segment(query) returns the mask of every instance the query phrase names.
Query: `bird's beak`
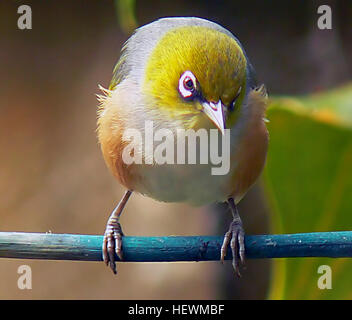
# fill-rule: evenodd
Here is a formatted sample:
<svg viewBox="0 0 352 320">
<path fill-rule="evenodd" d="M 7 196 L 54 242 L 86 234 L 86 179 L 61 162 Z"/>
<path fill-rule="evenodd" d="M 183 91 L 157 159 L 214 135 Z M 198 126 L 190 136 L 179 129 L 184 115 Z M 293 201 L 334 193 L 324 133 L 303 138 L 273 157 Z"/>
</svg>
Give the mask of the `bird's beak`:
<svg viewBox="0 0 352 320">
<path fill-rule="evenodd" d="M 223 136 L 225 132 L 225 126 L 224 117 L 223 106 L 221 101 L 220 99 L 217 103 L 209 102 L 204 102 L 202 103 L 203 109 L 203 111 L 216 126 L 221 132 Z"/>
</svg>

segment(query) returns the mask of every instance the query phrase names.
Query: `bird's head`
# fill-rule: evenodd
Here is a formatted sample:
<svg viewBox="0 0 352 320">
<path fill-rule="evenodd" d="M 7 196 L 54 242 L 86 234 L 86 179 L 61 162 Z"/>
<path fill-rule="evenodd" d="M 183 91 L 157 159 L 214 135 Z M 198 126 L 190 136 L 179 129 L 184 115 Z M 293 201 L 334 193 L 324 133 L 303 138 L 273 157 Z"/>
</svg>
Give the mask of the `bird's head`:
<svg viewBox="0 0 352 320">
<path fill-rule="evenodd" d="M 211 128 L 215 125 L 223 134 L 226 127 L 230 127 L 235 123 L 246 92 L 246 81 L 247 59 L 242 49 L 235 39 L 224 33 L 217 30 L 202 26 L 184 26 L 169 31 L 160 38 L 147 59 L 144 76 L 143 87 L 143 92 L 150 105 L 172 118 L 185 119 L 188 128 L 205 127 Z"/>
</svg>

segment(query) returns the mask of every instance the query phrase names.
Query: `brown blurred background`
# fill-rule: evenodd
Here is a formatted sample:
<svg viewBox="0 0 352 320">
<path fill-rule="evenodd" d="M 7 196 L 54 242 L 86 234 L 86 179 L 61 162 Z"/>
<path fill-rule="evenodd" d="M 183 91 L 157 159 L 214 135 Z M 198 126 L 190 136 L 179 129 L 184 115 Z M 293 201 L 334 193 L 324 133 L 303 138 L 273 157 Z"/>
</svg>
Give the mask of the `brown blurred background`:
<svg viewBox="0 0 352 320">
<path fill-rule="evenodd" d="M 0 231 L 13 231 L 94 234 L 102 234 L 110 212 L 124 192 L 105 167 L 96 138 L 95 129 L 98 83 L 107 87 L 122 44 L 129 37 L 120 27 L 113 1 L 0 1 Z M 240 39 L 257 71 L 259 80 L 267 85 L 270 94 L 297 94 L 327 89 L 338 85 L 352 77 L 352 7 L 349 1 L 172 1 L 136 1 L 136 17 L 140 26 L 163 16 L 199 16 L 219 23 L 230 30 Z M 39 299 L 168 299 L 265 298 L 270 276 L 270 265 L 268 261 L 249 261 L 241 279 L 235 279 L 229 262 L 223 267 L 219 262 L 197 263 L 118 263 L 118 276 L 114 276 L 102 263 L 15 260 L 0 259 L 0 298 Z M 179 235 L 224 234 L 231 214 L 208 208 L 193 208 L 180 204 L 164 204 L 133 194 L 122 217 L 123 231 L 129 235 Z M 247 234 L 269 232 L 268 214 L 261 190 L 256 185 L 239 205 Z M 321 31 L 316 27 L 318 4 L 329 4 L 333 12 L 333 29 Z M 33 15 L 33 30 L 22 30 L 17 29 L 17 7 L 22 4 L 31 5 Z M 33 275 L 33 289 L 21 291 L 17 287 L 17 268 L 23 264 L 31 265 Z"/>
</svg>

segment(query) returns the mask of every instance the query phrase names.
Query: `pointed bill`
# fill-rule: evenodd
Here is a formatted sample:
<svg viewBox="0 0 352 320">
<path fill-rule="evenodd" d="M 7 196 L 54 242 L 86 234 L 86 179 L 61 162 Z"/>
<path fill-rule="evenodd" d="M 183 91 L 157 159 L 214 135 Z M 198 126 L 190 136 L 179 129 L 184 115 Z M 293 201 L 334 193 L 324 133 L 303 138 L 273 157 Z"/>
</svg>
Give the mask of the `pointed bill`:
<svg viewBox="0 0 352 320">
<path fill-rule="evenodd" d="M 216 126 L 221 132 L 223 136 L 225 132 L 225 126 L 224 119 L 223 108 L 221 100 L 219 100 L 216 104 L 212 102 L 206 102 L 202 103 L 203 109 L 203 111 Z"/>
</svg>

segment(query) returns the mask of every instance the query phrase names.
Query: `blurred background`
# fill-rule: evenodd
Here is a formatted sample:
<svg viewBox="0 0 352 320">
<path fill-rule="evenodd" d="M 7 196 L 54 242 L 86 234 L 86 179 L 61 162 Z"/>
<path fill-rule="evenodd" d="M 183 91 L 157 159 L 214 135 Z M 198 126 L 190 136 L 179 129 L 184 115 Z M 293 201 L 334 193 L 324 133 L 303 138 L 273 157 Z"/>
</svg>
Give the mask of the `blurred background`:
<svg viewBox="0 0 352 320">
<path fill-rule="evenodd" d="M 98 84 L 108 87 L 114 65 L 118 59 L 121 46 L 134 26 L 142 25 L 164 16 L 198 16 L 217 22 L 231 31 L 239 38 L 256 70 L 259 81 L 265 83 L 270 95 L 296 95 L 322 91 L 341 85 L 352 78 L 352 7 L 350 1 L 203 1 L 126 1 L 117 4 L 113 1 L 62 1 L 0 1 L 0 231 L 11 231 L 96 234 L 103 234 L 108 216 L 124 191 L 112 177 L 105 165 L 96 138 L 96 113 Z M 261 299 L 267 297 L 271 272 L 270 261 L 247 261 L 242 279 L 235 279 L 230 262 L 222 266 L 220 262 L 178 263 L 118 263 L 118 276 L 114 276 L 103 263 L 87 262 L 39 261 L 0 259 L 0 299 L 154 299 Z M 180 204 L 165 204 L 134 194 L 126 208 L 121 220 L 125 234 L 150 236 L 175 235 L 222 235 L 227 229 L 231 214 L 212 208 L 194 208 Z M 239 205 L 247 234 L 258 234 L 271 232 L 267 201 L 259 182 Z M 333 30 L 318 30 L 317 25 L 317 9 L 320 4 L 330 4 L 333 14 Z M 17 268 L 24 263 L 31 266 L 33 275 L 32 290 L 19 290 L 17 286 Z M 17 25 L 17 7 L 26 3 L 32 7 L 32 30 L 18 30 Z"/>
</svg>

